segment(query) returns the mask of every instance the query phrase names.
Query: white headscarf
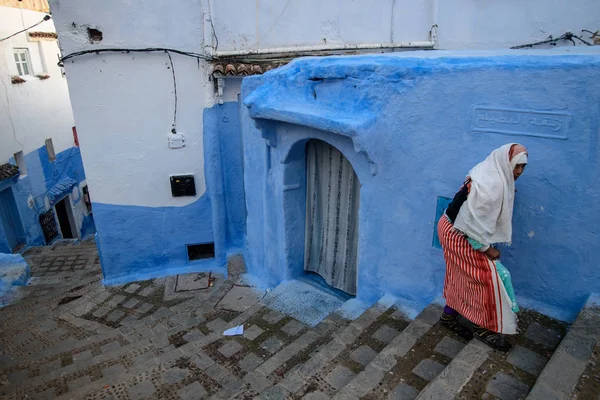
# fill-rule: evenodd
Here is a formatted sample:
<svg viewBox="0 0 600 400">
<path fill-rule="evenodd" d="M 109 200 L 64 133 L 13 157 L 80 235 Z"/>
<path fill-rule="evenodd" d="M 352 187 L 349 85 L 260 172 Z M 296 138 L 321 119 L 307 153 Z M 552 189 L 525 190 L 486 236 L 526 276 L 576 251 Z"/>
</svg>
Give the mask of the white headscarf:
<svg viewBox="0 0 600 400">
<path fill-rule="evenodd" d="M 474 167 L 469 173 L 471 180 L 471 188 L 467 199 L 461 208 L 454 224 L 455 228 L 470 237 L 484 244 L 507 243 L 512 242 L 512 221 L 515 187 L 513 171 L 517 164 L 527 164 L 527 151 L 522 145 L 507 144 L 495 150 L 482 162 Z M 511 153 L 511 146 L 515 146 Z"/>
</svg>

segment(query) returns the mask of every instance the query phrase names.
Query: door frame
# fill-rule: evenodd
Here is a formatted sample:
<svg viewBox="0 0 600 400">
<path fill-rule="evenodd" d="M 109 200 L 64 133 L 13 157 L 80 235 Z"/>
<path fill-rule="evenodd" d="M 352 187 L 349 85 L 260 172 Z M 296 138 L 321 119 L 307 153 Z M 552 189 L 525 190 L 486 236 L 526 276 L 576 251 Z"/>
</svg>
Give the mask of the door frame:
<svg viewBox="0 0 600 400">
<path fill-rule="evenodd" d="M 66 195 L 59 200 L 54 203 L 53 207 L 55 219 L 60 232 L 61 238 L 64 239 L 60 222 L 58 218 L 58 214 L 56 208 L 56 204 L 57 204 L 64 200 L 65 202 L 65 208 L 67 213 L 67 217 L 73 237 L 72 239 L 81 239 L 80 233 L 76 225 L 73 211 L 73 207 L 71 199 L 70 194 Z"/>
<path fill-rule="evenodd" d="M 305 198 L 304 202 L 305 206 L 305 242 L 306 244 L 306 236 L 308 233 L 308 227 L 309 211 L 308 207 L 309 201 L 307 193 L 308 193 L 308 182 L 311 178 L 308 174 L 308 147 L 311 142 L 320 142 L 330 148 L 332 148 L 341 155 L 350 167 L 358 184 L 358 192 L 354 193 L 358 197 L 354 200 L 358 203 L 358 207 L 356 213 L 352 212 L 353 223 L 355 224 L 357 235 L 360 229 L 359 216 L 358 209 L 360 206 L 360 180 L 351 162 L 339 148 L 329 142 L 315 138 L 307 141 L 304 146 L 305 170 Z M 352 289 L 354 289 L 354 293 L 345 291 L 344 289 L 333 286 L 327 277 L 316 271 L 310 271 L 306 269 L 306 251 L 308 250 L 305 244 L 305 256 L 303 271 L 308 272 L 313 272 L 320 276 L 327 284 L 330 287 L 341 292 L 345 293 L 350 296 L 355 297 L 358 291 L 358 236 L 357 238 L 354 251 L 356 251 L 356 262 L 353 268 L 355 283 Z M 343 268 L 342 264 L 333 269 L 335 271 L 339 268 Z M 320 185 L 314 189 L 318 191 L 322 186 Z M 320 195 L 325 195 L 325 193 L 320 193 Z M 325 229 L 324 225 L 322 228 Z"/>
<path fill-rule="evenodd" d="M 282 186 L 283 192 L 280 198 L 283 214 L 283 237 L 282 246 L 285 269 L 282 274 L 281 279 L 295 279 L 304 275 L 306 224 L 306 144 L 313 139 L 320 140 L 333 146 L 341 152 L 351 164 L 360 181 L 362 186 L 368 178 L 362 175 L 361 171 L 369 171 L 369 162 L 362 154 L 355 153 L 351 139 L 337 135 L 328 135 L 323 131 L 308 131 L 285 147 L 281 163 L 283 167 L 282 176 Z M 361 268 L 361 238 L 363 234 L 361 220 L 361 209 L 363 205 L 363 190 L 360 194 L 360 205 L 358 213 L 358 234 L 359 238 L 358 249 L 356 296 L 357 298 L 363 287 L 361 276 L 363 272 Z"/>
</svg>

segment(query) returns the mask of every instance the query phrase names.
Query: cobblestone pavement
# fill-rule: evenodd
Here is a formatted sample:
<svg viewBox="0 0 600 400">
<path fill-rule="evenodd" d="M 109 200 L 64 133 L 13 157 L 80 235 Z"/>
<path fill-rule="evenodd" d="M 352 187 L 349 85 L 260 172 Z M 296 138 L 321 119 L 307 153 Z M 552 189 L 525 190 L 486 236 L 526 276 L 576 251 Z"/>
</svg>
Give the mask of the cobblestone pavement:
<svg viewBox="0 0 600 400">
<path fill-rule="evenodd" d="M 239 289 L 234 279 L 225 281 L 221 275 L 191 274 L 108 287 L 101 286 L 101 272 L 94 242 L 60 242 L 54 246 L 29 249 L 25 255 L 32 268 L 32 285 L 25 288 L 24 297 L 16 303 L 0 310 L 0 397 L 10 399 L 39 398 L 92 399 L 169 399 L 230 398 L 293 399 L 366 398 L 414 399 L 421 393 L 422 398 L 479 398 L 509 400 L 525 397 L 566 331 L 566 325 L 527 311 L 520 322 L 523 333 L 517 338 L 514 350 L 508 354 L 496 353 L 475 340 L 468 343 L 437 325 L 440 307 L 431 305 L 411 322 L 394 306 L 377 303 L 352 322 L 334 313 L 312 328 L 261 303 L 258 298 L 228 310 L 218 307 L 228 292 Z M 222 336 L 224 330 L 242 324 L 245 329 L 243 336 Z M 446 396 L 436 396 L 438 390 L 445 390 Z"/>
</svg>

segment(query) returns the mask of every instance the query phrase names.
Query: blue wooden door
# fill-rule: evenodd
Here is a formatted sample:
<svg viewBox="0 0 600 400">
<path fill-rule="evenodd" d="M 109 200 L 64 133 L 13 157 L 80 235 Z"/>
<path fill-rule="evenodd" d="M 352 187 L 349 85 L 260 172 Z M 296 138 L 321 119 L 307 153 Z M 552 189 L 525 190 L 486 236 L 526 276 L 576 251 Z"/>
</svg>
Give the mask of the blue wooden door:
<svg viewBox="0 0 600 400">
<path fill-rule="evenodd" d="M 24 241 L 24 234 L 22 226 L 12 191 L 10 188 L 0 192 L 0 218 L 9 248 L 12 250 Z"/>
</svg>

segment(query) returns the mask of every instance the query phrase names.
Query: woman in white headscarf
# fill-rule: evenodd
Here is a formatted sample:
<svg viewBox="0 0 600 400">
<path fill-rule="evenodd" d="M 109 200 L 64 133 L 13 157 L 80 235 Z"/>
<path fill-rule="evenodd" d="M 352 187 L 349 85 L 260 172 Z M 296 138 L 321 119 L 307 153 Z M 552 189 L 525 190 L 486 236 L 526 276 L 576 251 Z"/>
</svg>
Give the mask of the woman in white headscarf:
<svg viewBox="0 0 600 400">
<path fill-rule="evenodd" d="M 508 351 L 511 346 L 503 334 L 517 334 L 516 313 L 518 309 L 508 271 L 499 261 L 500 253 L 493 244 L 509 244 L 512 239 L 512 222 L 515 188 L 515 182 L 524 171 L 527 163 L 527 151 L 524 146 L 517 144 L 508 144 L 493 151 L 486 159 L 471 170 L 463 186 L 455 196 L 438 225 L 438 233 L 444 252 L 446 263 L 446 274 L 444 286 L 444 295 L 447 303 L 441 318 L 441 323 L 466 338 L 474 336 L 497 350 Z M 473 333 L 459 323 L 459 315 L 474 323 Z"/>
</svg>

